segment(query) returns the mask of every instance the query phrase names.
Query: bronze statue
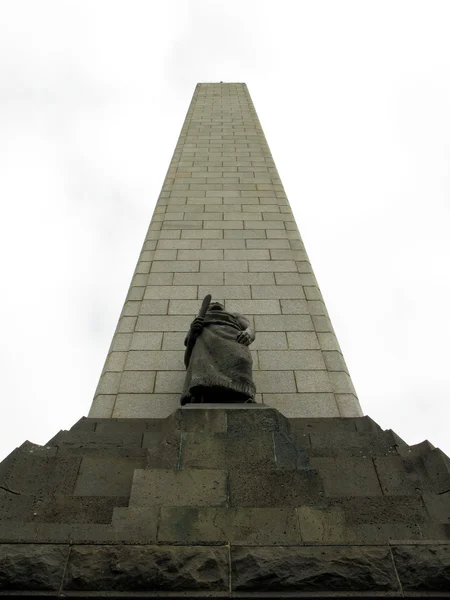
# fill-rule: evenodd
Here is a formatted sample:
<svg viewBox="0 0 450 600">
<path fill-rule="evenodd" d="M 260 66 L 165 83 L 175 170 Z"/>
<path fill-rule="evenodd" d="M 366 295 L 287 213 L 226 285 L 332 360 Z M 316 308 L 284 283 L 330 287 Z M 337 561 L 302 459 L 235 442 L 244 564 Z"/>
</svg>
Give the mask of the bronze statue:
<svg viewBox="0 0 450 600">
<path fill-rule="evenodd" d="M 247 318 L 240 314 L 227 312 L 219 302 L 212 302 L 209 294 L 204 300 L 198 316 L 192 322 L 184 342 L 186 347 L 185 354 L 186 377 L 180 405 L 191 403 L 239 403 L 254 402 L 255 388 L 252 378 L 252 359 L 248 346 L 255 340 L 255 333 Z"/>
</svg>

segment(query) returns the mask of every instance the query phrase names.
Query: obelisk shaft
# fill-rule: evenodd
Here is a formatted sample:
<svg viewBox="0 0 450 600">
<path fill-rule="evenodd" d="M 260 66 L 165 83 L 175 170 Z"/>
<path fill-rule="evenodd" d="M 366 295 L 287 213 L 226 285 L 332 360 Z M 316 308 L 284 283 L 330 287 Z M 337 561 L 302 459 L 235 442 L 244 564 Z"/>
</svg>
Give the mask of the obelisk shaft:
<svg viewBox="0 0 450 600">
<path fill-rule="evenodd" d="M 258 391 L 257 400 L 278 409 L 288 417 L 349 417 L 362 415 L 355 392 L 287 199 L 246 85 L 239 83 L 197 84 L 139 259 L 90 412 L 91 417 L 165 417 L 178 407 L 184 376 L 184 337 L 205 295 L 210 292 L 215 300 L 224 301 L 226 310 L 240 312 L 250 319 L 256 331 L 256 340 L 252 347 L 254 378 Z"/>
</svg>

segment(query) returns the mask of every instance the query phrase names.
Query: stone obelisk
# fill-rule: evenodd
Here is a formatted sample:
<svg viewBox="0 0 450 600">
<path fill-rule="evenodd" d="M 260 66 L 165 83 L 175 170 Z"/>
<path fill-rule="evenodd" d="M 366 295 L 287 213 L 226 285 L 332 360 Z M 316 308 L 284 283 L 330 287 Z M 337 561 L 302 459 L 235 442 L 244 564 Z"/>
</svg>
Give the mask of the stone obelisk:
<svg viewBox="0 0 450 600">
<path fill-rule="evenodd" d="M 214 300 L 224 301 L 226 310 L 242 312 L 252 321 L 257 336 L 252 348 L 254 377 L 258 393 L 257 400 L 277 409 L 287 417 L 345 417 L 362 416 L 360 406 L 284 190 L 246 85 L 241 83 L 197 85 L 141 252 L 89 415 L 93 417 L 165 417 L 178 407 L 184 377 L 183 340 L 204 296 L 210 292 Z"/>
<path fill-rule="evenodd" d="M 315 278 L 245 84 L 198 84 L 139 259 L 88 419 L 83 417 L 68 431 L 60 431 L 44 447 L 26 442 L 0 463 L 0 597 L 157 598 L 400 598 L 450 598 L 450 459 L 427 441 L 410 447 L 391 430 L 384 431 L 361 411 Z M 184 338 L 206 295 L 224 304 L 221 331 L 230 315 L 248 332 L 248 320 L 257 332 L 251 347 L 257 403 L 216 401 L 217 386 L 211 385 L 207 403 L 198 403 L 195 392 L 184 407 L 179 406 L 184 377 Z M 215 327 L 210 320 L 191 349 L 200 372 L 209 364 L 198 351 Z M 247 368 L 251 363 L 249 351 L 238 349 L 227 358 L 242 357 Z M 229 339 L 240 344 L 234 329 Z"/>
</svg>

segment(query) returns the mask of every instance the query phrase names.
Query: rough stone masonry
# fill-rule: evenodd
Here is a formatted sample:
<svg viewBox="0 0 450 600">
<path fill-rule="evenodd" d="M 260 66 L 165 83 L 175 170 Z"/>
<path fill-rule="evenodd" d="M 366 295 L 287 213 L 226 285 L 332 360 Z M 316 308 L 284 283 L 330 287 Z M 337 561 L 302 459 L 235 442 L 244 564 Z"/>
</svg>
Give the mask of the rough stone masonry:
<svg viewBox="0 0 450 600">
<path fill-rule="evenodd" d="M 185 374 L 183 359 L 185 334 L 205 295 L 210 292 L 214 299 L 225 303 L 225 310 L 241 312 L 249 318 L 258 335 L 252 347 L 254 378 L 258 393 L 257 400 L 277 409 L 287 417 L 361 417 L 362 412 L 287 199 L 246 85 L 241 83 L 209 84 L 197 85 L 147 234 L 95 396 L 89 416 L 103 418 L 163 418 L 177 408 Z"/>
</svg>

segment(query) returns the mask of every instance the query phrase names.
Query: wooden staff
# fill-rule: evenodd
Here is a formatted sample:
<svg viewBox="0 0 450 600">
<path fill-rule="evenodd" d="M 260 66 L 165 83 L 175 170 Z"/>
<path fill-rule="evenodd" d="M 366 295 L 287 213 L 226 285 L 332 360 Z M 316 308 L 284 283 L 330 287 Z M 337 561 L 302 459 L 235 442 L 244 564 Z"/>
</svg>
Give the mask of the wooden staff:
<svg viewBox="0 0 450 600">
<path fill-rule="evenodd" d="M 189 334 L 187 345 L 184 356 L 184 363 L 186 368 L 188 367 L 191 355 L 197 338 L 199 334 Z M 207 294 L 203 300 L 197 318 L 205 319 L 204 318 L 211 301 L 211 294 Z"/>
</svg>

